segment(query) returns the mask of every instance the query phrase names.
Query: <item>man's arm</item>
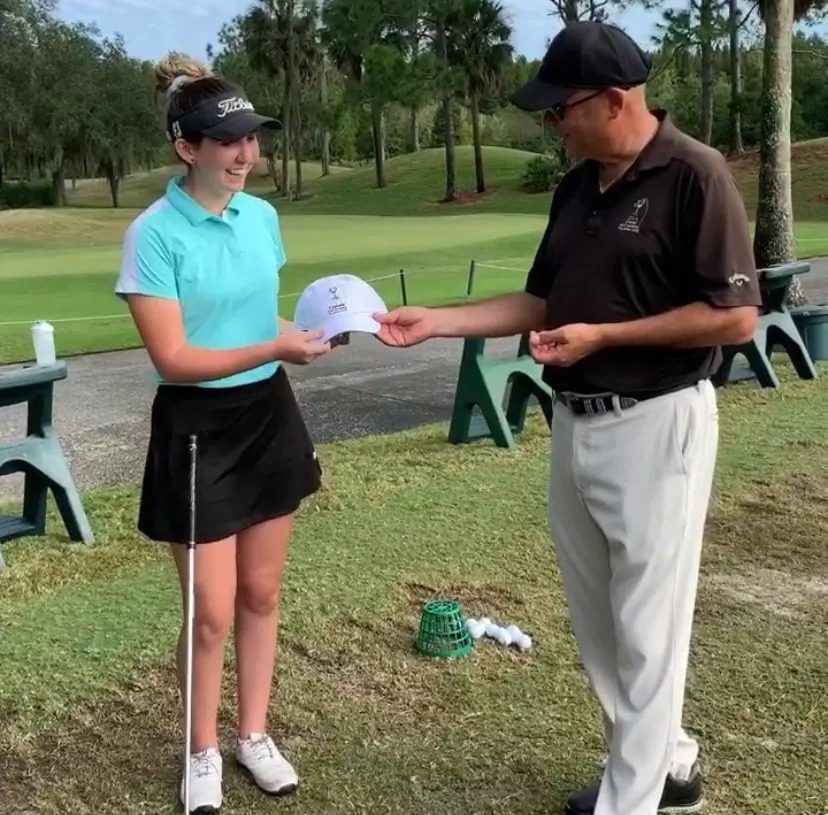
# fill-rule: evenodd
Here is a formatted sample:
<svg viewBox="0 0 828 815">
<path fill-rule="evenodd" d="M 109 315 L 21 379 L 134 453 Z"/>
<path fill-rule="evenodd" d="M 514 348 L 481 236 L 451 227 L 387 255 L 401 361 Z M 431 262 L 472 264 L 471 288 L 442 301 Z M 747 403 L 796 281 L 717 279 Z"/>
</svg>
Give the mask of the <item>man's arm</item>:
<svg viewBox="0 0 828 815">
<path fill-rule="evenodd" d="M 702 302 L 696 302 L 662 314 L 627 322 L 599 325 L 603 347 L 653 345 L 660 345 L 691 348 L 741 344 L 750 340 L 756 328 L 758 312 L 755 306 L 746 306 L 726 308 L 714 307 Z"/>
<path fill-rule="evenodd" d="M 753 335 L 757 320 L 757 308 L 753 306 L 722 308 L 697 302 L 655 316 L 624 322 L 604 324 L 571 324 L 550 331 L 534 332 L 530 335 L 530 344 L 534 358 L 543 364 L 567 367 L 605 348 L 625 346 L 667 346 L 689 348 L 746 343 Z"/>
<path fill-rule="evenodd" d="M 435 337 L 501 337 L 524 333 L 543 326 L 546 307 L 545 301 L 541 298 L 526 292 L 517 292 L 466 305 L 436 308 L 414 307 L 402 307 L 385 314 L 375 314 L 374 318 L 380 323 L 379 339 L 387 345 L 397 347 L 408 347 Z"/>
<path fill-rule="evenodd" d="M 502 337 L 525 333 L 543 326 L 546 308 L 544 300 L 526 292 L 520 291 L 466 305 L 440 308 L 434 310 L 436 336 L 449 337 L 483 336 L 488 337 Z"/>
</svg>

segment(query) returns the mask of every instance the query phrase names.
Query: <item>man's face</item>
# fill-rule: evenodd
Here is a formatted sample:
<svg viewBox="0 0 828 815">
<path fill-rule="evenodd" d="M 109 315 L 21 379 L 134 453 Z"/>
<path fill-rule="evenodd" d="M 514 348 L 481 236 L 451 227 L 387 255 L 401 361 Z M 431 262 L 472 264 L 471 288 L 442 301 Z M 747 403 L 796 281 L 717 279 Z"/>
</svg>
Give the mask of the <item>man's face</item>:
<svg viewBox="0 0 828 815">
<path fill-rule="evenodd" d="M 588 90 L 580 89 L 574 91 L 562 105 L 544 112 L 544 125 L 553 129 L 562 140 L 567 154 L 571 158 L 602 158 L 609 137 L 611 115 L 605 90 Z"/>
</svg>

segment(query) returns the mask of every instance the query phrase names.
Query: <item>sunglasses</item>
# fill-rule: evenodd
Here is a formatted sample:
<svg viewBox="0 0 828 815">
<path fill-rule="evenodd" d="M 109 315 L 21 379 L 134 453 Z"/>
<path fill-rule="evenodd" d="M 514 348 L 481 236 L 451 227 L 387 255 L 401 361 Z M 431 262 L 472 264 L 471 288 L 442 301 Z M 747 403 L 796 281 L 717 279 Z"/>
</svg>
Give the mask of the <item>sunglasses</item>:
<svg viewBox="0 0 828 815">
<path fill-rule="evenodd" d="M 546 109 L 545 113 L 549 114 L 559 121 L 562 121 L 565 116 L 567 111 L 604 93 L 604 88 L 573 102 L 565 102 L 557 103 Z"/>
</svg>

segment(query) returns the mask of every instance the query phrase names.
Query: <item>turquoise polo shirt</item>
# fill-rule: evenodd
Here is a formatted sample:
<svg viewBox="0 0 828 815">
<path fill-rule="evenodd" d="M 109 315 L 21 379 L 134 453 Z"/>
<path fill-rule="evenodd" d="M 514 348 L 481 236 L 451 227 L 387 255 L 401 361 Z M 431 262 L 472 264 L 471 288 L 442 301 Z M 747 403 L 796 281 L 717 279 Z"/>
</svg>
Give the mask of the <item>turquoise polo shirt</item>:
<svg viewBox="0 0 828 815">
<path fill-rule="evenodd" d="M 139 294 L 174 300 L 180 304 L 185 334 L 190 345 L 207 349 L 228 349 L 274 340 L 279 334 L 278 308 L 279 273 L 286 260 L 277 212 L 267 201 L 245 193 L 235 193 L 223 214 L 217 215 L 208 211 L 182 188 L 183 176 L 169 180 L 165 194 L 132 222 L 125 235 L 121 268 L 115 291 L 122 298 L 129 294 Z M 223 378 L 197 383 L 206 387 L 228 387 L 259 381 L 274 374 L 278 365 L 276 361 Z M 157 370 L 157 381 L 164 381 Z"/>
</svg>

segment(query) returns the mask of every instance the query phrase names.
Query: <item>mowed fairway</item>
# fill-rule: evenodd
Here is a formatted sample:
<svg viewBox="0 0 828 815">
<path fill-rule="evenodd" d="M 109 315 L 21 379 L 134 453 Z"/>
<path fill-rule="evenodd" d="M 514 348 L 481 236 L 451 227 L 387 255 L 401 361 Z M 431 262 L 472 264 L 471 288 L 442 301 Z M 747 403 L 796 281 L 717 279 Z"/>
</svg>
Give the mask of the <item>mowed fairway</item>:
<svg viewBox="0 0 828 815">
<path fill-rule="evenodd" d="M 350 272 L 372 281 L 390 308 L 403 302 L 400 271 L 404 271 L 406 299 L 410 304 L 438 304 L 466 298 L 469 262 L 479 263 L 472 296 L 489 295 L 521 287 L 543 231 L 551 193 L 527 193 L 521 179 L 531 153 L 497 147 L 484 148 L 487 191 L 481 196 L 471 191 L 474 177 L 471 147 L 457 150 L 459 202 L 440 204 L 444 183 L 444 155 L 433 149 L 387 161 L 387 188 L 376 190 L 373 167 L 335 168 L 329 177 L 321 177 L 318 165 L 303 165 L 305 199 L 293 203 L 277 197 L 265 168 L 259 167 L 249 180 L 248 190 L 271 200 L 280 212 L 289 261 L 282 275 L 281 314 L 290 319 L 300 290 L 315 277 L 337 272 Z M 124 305 L 113 294 L 121 257 L 121 243 L 130 220 L 161 194 L 173 168 L 161 168 L 125 179 L 121 191 L 122 209 L 112 210 L 106 186 L 99 180 L 81 181 L 69 195 L 69 208 L 0 212 L 0 363 L 25 361 L 31 358 L 30 324 L 39 318 L 55 322 L 60 355 L 130 348 L 139 342 Z M 828 206 L 820 192 L 828 182 L 828 140 L 817 140 L 794 146 L 794 203 L 797 253 L 800 259 L 828 254 Z M 731 165 L 751 215 L 755 212 L 756 155 L 748 154 Z"/>
<path fill-rule="evenodd" d="M 545 221 L 541 215 L 484 214 L 441 218 L 304 215 L 289 213 L 282 216 L 282 228 L 289 260 L 282 277 L 281 315 L 291 318 L 298 294 L 307 283 L 322 275 L 346 271 L 372 280 L 390 307 L 403 301 L 399 271 L 404 270 L 408 302 L 431 303 L 465 297 L 470 259 L 512 262 L 513 269 L 481 269 L 475 280 L 475 294 L 491 293 L 522 285 L 525 268 L 534 251 Z M 113 294 L 121 257 L 120 237 L 138 210 L 122 211 L 67 210 L 55 213 L 39 212 L 1 216 L 0 225 L 8 218 L 12 227 L 0 241 L 0 273 L 4 294 L 0 317 L 0 362 L 26 360 L 31 353 L 30 323 L 40 318 L 55 322 L 60 353 L 69 354 L 129 347 L 139 341 L 124 306 Z"/>
</svg>

